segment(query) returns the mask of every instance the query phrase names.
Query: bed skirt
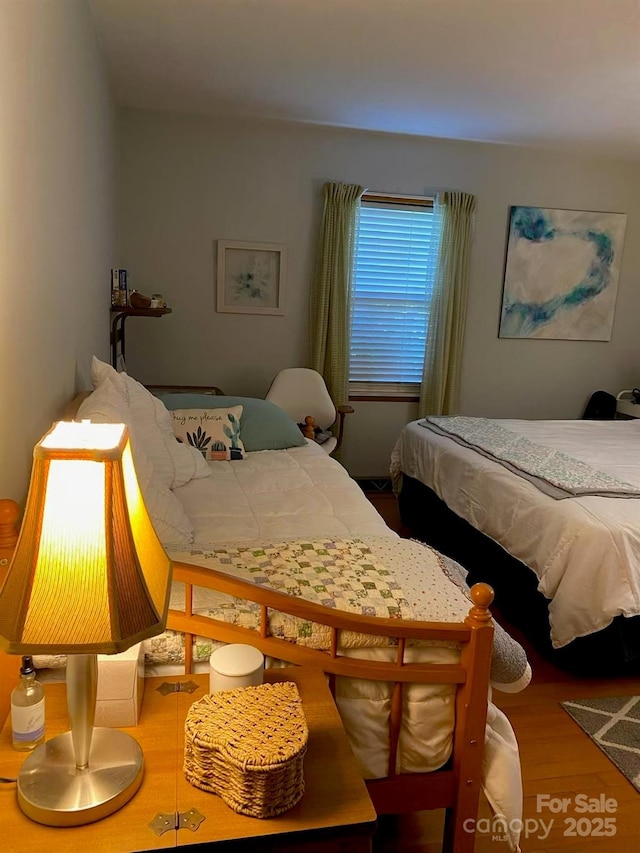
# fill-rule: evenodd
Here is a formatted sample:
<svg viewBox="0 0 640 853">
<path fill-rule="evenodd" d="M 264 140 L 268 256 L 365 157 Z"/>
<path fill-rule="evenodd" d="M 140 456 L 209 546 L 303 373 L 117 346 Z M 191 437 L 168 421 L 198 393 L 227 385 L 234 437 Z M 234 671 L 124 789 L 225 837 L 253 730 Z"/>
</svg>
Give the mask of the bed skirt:
<svg viewBox="0 0 640 853">
<path fill-rule="evenodd" d="M 462 564 L 468 572 L 468 585 L 482 581 L 490 584 L 496 592 L 495 607 L 511 625 L 521 631 L 536 650 L 547 660 L 562 670 L 581 676 L 627 675 L 640 673 L 640 617 L 627 618 L 619 616 L 605 629 L 577 639 L 560 649 L 551 646 L 548 613 L 548 601 L 537 589 L 538 578 L 530 568 L 507 552 L 495 541 L 452 512 L 432 490 L 414 478 L 402 474 L 402 487 L 399 494 L 399 505 L 402 522 L 411 530 L 412 535 Z"/>
</svg>

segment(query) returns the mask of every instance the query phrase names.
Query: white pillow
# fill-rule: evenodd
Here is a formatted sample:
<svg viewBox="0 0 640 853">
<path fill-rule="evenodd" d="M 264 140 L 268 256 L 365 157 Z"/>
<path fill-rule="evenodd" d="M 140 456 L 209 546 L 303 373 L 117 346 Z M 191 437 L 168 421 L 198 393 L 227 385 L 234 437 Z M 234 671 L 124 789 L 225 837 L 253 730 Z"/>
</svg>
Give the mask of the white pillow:
<svg viewBox="0 0 640 853">
<path fill-rule="evenodd" d="M 146 507 L 159 539 L 165 547 L 184 548 L 190 546 L 193 540 L 193 527 L 180 502 L 170 489 L 155 476 L 152 464 L 144 451 L 142 442 L 127 406 L 115 384 L 107 377 L 99 386 L 80 406 L 77 415 L 78 420 L 87 419 L 95 423 L 124 423 L 129 427 L 132 451 L 136 472 Z"/>
<path fill-rule="evenodd" d="M 171 417 L 163 403 L 133 378 L 124 373 L 118 373 L 109 365 L 93 356 L 91 374 L 94 387 L 99 388 L 104 381 L 111 381 L 126 402 L 137 433 L 152 464 L 156 477 L 171 489 L 184 485 L 192 479 L 209 476 L 211 472 L 199 451 L 189 445 L 180 444 L 173 434 Z"/>
<path fill-rule="evenodd" d="M 173 421 L 173 432 L 178 441 L 192 446 L 199 450 L 204 459 L 211 461 L 220 460 L 240 460 L 244 458 L 245 449 L 241 439 L 241 418 L 244 406 L 239 405 L 228 408 L 190 409 L 180 409 L 169 411 Z"/>
<path fill-rule="evenodd" d="M 153 475 L 153 466 L 144 452 L 143 446 L 134 430 L 129 409 L 121 394 L 114 383 L 109 379 L 105 379 L 98 388 L 91 393 L 81 404 L 76 415 L 77 420 L 87 419 L 95 423 L 124 423 L 129 428 L 133 455 L 136 472 L 140 483 L 150 480 Z"/>
</svg>

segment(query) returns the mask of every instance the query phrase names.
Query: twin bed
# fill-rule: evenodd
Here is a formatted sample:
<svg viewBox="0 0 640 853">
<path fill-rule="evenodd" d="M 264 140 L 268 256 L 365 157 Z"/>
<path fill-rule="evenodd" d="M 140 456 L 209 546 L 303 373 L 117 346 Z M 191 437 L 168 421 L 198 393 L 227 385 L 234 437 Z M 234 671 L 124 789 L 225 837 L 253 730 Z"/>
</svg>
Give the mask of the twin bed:
<svg viewBox="0 0 640 853">
<path fill-rule="evenodd" d="M 399 495 L 402 517 L 416 535 L 464 564 L 471 581 L 483 580 L 495 587 L 497 604 L 511 622 L 522 628 L 545 655 L 564 668 L 587 673 L 640 671 L 640 421 L 521 421 L 455 417 L 413 422 L 405 427 L 392 454 L 392 473 Z"/>
<path fill-rule="evenodd" d="M 510 846 L 517 848 L 522 794 L 517 744 L 508 720 L 490 701 L 491 687 L 516 691 L 527 685 L 531 673 L 522 648 L 490 620 L 491 589 L 479 584 L 470 593 L 460 566 L 420 543 L 400 539 L 387 526 L 344 469 L 313 442 L 303 438 L 295 424 L 270 402 L 239 398 L 168 394 L 161 401 L 133 380 L 95 359 L 92 374 L 95 392 L 74 404 L 67 415 L 99 421 L 119 420 L 129 426 L 136 467 L 150 515 L 174 563 L 174 583 L 166 633 L 146 643 L 146 661 L 151 673 L 179 664 L 187 672 L 208 659 L 215 642 L 250 642 L 275 661 L 319 665 L 325 672 L 378 813 L 447 808 L 444 850 L 471 851 L 480 787 L 484 789 L 491 806 L 509 820 Z M 207 424 L 231 411 L 241 422 L 233 460 L 206 462 L 190 440 L 179 444 L 171 433 L 195 413 Z"/>
</svg>

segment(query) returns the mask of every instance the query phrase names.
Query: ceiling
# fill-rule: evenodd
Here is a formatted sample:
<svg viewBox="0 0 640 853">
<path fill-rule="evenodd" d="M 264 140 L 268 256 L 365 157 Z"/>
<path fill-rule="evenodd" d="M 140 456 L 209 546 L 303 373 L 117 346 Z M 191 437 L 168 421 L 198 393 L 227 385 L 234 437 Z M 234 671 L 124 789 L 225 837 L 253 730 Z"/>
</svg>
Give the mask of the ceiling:
<svg viewBox="0 0 640 853">
<path fill-rule="evenodd" d="M 595 154 L 640 161 L 640 0 L 88 0 L 110 68 L 116 101 L 123 106 L 221 116 L 250 116 L 426 136 L 569 148 Z"/>
</svg>

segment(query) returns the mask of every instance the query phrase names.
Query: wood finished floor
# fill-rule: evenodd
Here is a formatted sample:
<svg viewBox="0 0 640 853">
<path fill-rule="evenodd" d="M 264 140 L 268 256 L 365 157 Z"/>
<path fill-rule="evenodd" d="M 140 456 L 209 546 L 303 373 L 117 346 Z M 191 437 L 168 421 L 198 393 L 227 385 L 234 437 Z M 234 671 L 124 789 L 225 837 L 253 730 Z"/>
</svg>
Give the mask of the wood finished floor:
<svg viewBox="0 0 640 853">
<path fill-rule="evenodd" d="M 507 623 L 502 623 L 527 649 L 533 672 L 532 684 L 524 691 L 513 695 L 494 692 L 493 700 L 507 715 L 515 731 L 520 747 L 524 792 L 524 820 L 530 821 L 528 837 L 523 833 L 521 844 L 523 853 L 631 853 L 640 847 L 640 794 L 579 728 L 559 705 L 560 701 L 595 696 L 633 695 L 640 692 L 639 678 L 585 680 L 562 673 L 539 657 Z M 374 843 L 374 853 L 440 853 L 443 813 L 435 811 L 380 819 Z M 575 798 L 579 793 L 593 799 L 604 795 L 617 801 L 617 811 L 609 815 L 592 813 L 581 814 L 576 811 Z M 404 536 L 393 494 L 368 494 L 369 497 L 391 527 Z M 570 835 L 572 824 L 568 819 L 586 818 L 578 828 L 584 832 L 597 828 L 595 817 L 611 817 L 615 819 L 616 835 L 611 837 Z M 571 799 L 566 813 L 537 812 L 537 796 L 544 795 Z M 475 853 L 502 853 L 508 849 L 505 843 L 495 840 L 488 834 L 476 834 Z M 555 819 L 547 837 L 533 822 L 542 818 L 547 825 L 551 817 Z M 479 817 L 490 819 L 490 812 L 487 803 L 482 801 Z"/>
</svg>

